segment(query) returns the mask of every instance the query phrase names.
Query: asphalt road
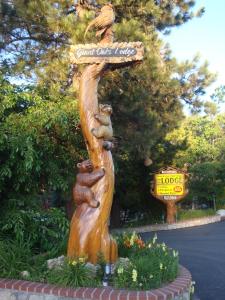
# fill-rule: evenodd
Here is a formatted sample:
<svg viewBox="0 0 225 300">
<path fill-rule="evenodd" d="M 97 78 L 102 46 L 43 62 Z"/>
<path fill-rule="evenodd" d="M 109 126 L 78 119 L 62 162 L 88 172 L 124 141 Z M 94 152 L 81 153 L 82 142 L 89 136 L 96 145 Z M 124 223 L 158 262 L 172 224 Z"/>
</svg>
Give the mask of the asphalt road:
<svg viewBox="0 0 225 300">
<path fill-rule="evenodd" d="M 202 300 L 225 300 L 225 222 L 221 222 L 212 224 L 191 228 L 157 232 L 158 239 L 160 242 L 164 242 L 169 246 L 179 251 L 180 257 L 180 263 L 187 268 L 191 272 L 193 280 L 196 282 L 195 287 L 195 294 Z M 141 234 L 145 240 L 154 236 L 154 232 L 150 233 Z"/>
</svg>

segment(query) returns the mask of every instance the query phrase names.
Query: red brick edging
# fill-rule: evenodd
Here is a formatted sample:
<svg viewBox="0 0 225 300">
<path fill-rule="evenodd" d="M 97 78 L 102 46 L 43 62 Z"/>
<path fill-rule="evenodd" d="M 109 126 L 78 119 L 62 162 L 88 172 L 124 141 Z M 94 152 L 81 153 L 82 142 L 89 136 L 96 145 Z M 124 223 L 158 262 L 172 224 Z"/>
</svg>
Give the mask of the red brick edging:
<svg viewBox="0 0 225 300">
<path fill-rule="evenodd" d="M 183 292 L 187 291 L 191 284 L 191 274 L 187 269 L 180 265 L 180 270 L 179 275 L 176 280 L 169 284 L 161 288 L 147 291 L 135 291 L 119 290 L 108 287 L 106 288 L 79 288 L 75 289 L 67 288 L 62 288 L 52 285 L 20 280 L 0 279 L 0 289 L 9 289 L 27 292 L 39 293 L 44 294 L 50 294 L 58 296 L 74 298 L 86 299 L 99 300 L 165 300 L 170 299 L 182 294 Z"/>
</svg>

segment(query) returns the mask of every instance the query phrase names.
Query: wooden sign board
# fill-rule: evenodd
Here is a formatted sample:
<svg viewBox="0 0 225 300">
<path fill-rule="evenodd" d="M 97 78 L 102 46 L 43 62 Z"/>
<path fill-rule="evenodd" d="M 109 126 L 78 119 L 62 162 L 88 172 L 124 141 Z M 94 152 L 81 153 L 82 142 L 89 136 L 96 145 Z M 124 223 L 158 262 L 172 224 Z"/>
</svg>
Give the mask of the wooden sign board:
<svg viewBox="0 0 225 300">
<path fill-rule="evenodd" d="M 153 187 L 153 188 L 151 192 L 153 196 L 160 200 L 166 200 L 164 201 L 172 200 L 176 200 L 174 201 L 180 200 L 185 197 L 188 191 L 187 192 L 186 185 L 186 174 L 180 170 L 176 168 L 169 167 L 167 168 L 159 170 L 154 176 Z"/>
<path fill-rule="evenodd" d="M 155 191 L 157 196 L 179 196 L 183 195 L 185 186 L 184 185 L 184 174 L 176 173 L 178 174 L 157 174 L 155 175 L 156 185 L 156 191 Z"/>
<path fill-rule="evenodd" d="M 143 61 L 144 50 L 142 42 L 134 42 L 132 43 L 121 43 L 99 44 L 88 44 L 72 46 L 70 52 L 70 59 L 72 63 L 81 64 L 92 64 L 104 62 L 108 63 L 112 63 L 116 64 L 137 61 Z"/>
</svg>

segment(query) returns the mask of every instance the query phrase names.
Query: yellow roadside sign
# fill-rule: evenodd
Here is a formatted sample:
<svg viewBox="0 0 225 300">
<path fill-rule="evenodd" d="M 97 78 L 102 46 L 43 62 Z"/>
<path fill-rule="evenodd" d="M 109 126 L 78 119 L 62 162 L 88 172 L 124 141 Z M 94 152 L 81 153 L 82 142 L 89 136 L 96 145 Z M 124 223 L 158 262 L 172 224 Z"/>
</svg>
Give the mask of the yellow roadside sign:
<svg viewBox="0 0 225 300">
<path fill-rule="evenodd" d="M 155 176 L 156 182 L 155 180 L 156 188 L 156 195 L 163 196 L 180 196 L 184 194 L 185 185 L 185 181 L 184 174 L 178 174 L 180 173 L 174 174 L 170 174 L 166 173 L 168 174 L 156 174 Z"/>
</svg>

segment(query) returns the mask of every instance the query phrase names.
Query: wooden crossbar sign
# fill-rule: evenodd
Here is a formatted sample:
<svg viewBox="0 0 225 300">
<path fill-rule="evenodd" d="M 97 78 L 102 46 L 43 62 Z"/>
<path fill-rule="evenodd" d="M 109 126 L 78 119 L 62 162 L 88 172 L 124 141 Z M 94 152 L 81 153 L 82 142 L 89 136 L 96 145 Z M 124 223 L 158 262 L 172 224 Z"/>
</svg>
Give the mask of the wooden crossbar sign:
<svg viewBox="0 0 225 300">
<path fill-rule="evenodd" d="M 140 42 L 135 42 L 127 43 L 120 43 L 98 44 L 84 44 L 73 46 L 71 46 L 70 55 L 70 59 L 72 63 L 81 64 L 91 64 L 104 62 L 109 63 L 116 64 L 130 62 L 137 62 L 143 60 L 144 50 L 143 44 Z"/>
</svg>

